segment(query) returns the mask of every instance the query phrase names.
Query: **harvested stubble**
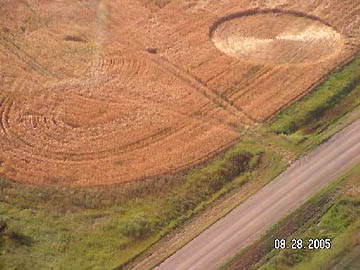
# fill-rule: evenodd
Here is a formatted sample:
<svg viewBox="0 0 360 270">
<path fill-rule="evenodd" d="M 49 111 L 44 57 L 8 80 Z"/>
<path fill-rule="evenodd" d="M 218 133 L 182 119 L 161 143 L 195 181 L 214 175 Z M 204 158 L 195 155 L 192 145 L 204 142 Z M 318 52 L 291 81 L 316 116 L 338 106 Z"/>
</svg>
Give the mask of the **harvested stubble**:
<svg viewBox="0 0 360 270">
<path fill-rule="evenodd" d="M 264 121 L 311 90 L 327 73 L 353 56 L 358 48 L 360 17 L 360 1 L 281 1 L 281 5 L 261 3 L 254 9 L 253 1 L 193 1 L 84 1 L 6 0 L 0 6 L 0 150 L 0 174 L 15 181 L 38 184 L 55 184 L 73 186 L 107 185 L 132 181 L 178 172 L 214 155 L 240 139 L 237 129 L 243 124 L 251 124 Z"/>
</svg>

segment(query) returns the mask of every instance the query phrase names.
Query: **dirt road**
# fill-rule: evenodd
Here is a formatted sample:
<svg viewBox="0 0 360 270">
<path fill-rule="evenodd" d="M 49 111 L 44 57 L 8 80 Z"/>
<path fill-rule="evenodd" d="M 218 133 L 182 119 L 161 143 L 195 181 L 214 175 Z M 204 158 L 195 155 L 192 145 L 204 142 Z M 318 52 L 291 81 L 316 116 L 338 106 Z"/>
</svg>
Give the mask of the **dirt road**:
<svg viewBox="0 0 360 270">
<path fill-rule="evenodd" d="M 307 199 L 355 164 L 360 161 L 360 120 L 358 120 L 310 154 L 294 163 L 288 170 L 258 192 L 224 218 L 220 220 L 161 264 L 156 270 L 207 270 L 214 269 L 230 256 L 256 239 L 263 233 L 275 222 L 297 207 Z"/>
</svg>

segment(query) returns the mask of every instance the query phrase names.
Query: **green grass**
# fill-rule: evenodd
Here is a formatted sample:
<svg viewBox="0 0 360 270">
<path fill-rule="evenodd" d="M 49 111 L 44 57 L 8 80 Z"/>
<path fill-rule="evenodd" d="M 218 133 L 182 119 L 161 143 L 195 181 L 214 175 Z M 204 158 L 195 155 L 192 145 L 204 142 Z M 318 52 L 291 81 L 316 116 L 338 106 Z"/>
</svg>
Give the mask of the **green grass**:
<svg viewBox="0 0 360 270">
<path fill-rule="evenodd" d="M 167 192 L 151 190 L 147 190 L 146 186 L 132 192 L 119 194 L 108 191 L 72 189 L 49 187 L 45 188 L 20 185 L 1 180 L 2 196 L 0 202 L 0 217 L 9 227 L 2 237 L 1 253 L 5 255 L 2 262 L 8 269 L 74 269 L 110 269 L 118 267 L 145 250 L 165 234 L 195 214 L 201 211 L 210 203 L 229 190 L 247 182 L 260 163 L 267 162 L 267 159 L 262 160 L 262 152 L 252 145 L 242 142 L 223 155 L 204 166 L 189 171 L 180 181 L 169 186 Z M 10 237 L 12 231 L 29 239 L 29 243 L 25 245 Z M 104 198 L 109 198 L 114 200 L 111 206 L 104 205 Z M 117 195 L 122 197 L 116 201 Z"/>
<path fill-rule="evenodd" d="M 310 199 L 299 208 L 275 225 L 260 239 L 250 246 L 242 250 L 223 265 L 220 269 L 227 270 L 237 269 L 262 270 L 284 270 L 288 269 L 299 270 L 339 269 L 343 266 L 350 267 L 358 264 L 357 256 L 351 252 L 356 252 L 360 250 L 360 194 L 350 196 L 344 195 L 349 189 L 360 188 L 360 165 L 358 165 L 349 172 L 332 183 Z M 332 248 L 328 250 L 274 250 L 274 239 L 281 239 L 286 238 L 289 243 L 294 238 L 299 239 L 303 239 L 305 243 L 311 238 L 331 238 Z"/>
<path fill-rule="evenodd" d="M 352 225 L 348 227 L 341 233 L 337 233 L 334 237 L 332 241 L 332 249 L 328 250 L 324 250 L 316 251 L 312 254 L 305 254 L 301 261 L 294 265 L 294 270 L 301 270 L 332 269 L 339 268 L 343 264 L 347 264 L 348 267 L 351 267 L 357 261 L 350 261 L 345 256 L 349 254 L 354 251 L 359 251 L 359 245 L 353 241 L 354 236 L 360 232 L 360 224 L 359 220 L 356 222 L 350 224 Z M 360 254 L 358 252 L 357 256 Z"/>
<path fill-rule="evenodd" d="M 335 242 L 335 248 L 330 252 L 320 252 L 316 254 L 302 251 L 285 251 L 281 253 L 273 250 L 273 238 L 307 237 L 311 236 L 337 237 L 344 240 L 351 239 L 350 235 L 358 228 L 357 223 L 360 212 L 355 210 L 360 196 L 354 201 L 339 196 L 337 202 L 332 194 L 337 188 L 339 180 L 310 200 L 299 209 L 277 224 L 259 240 L 249 247 L 243 250 L 223 264 L 222 269 L 259 269 L 263 270 L 302 269 L 331 269 L 329 268 L 319 268 L 320 263 L 328 263 L 329 267 L 335 266 L 342 259 L 346 261 L 339 264 L 349 267 L 358 263 L 355 259 L 349 263 L 344 257 L 351 256 L 353 245 L 347 245 L 351 248 L 345 248 L 346 244 L 341 245 L 340 239 Z M 296 154 L 297 157 L 301 156 L 329 138 L 335 133 L 345 126 L 347 115 L 359 106 L 360 102 L 360 56 L 343 68 L 329 75 L 329 79 L 315 91 L 281 113 L 259 130 L 271 143 Z M 301 234 L 308 226 L 318 229 L 306 234 Z M 352 177 L 360 175 L 360 171 L 358 167 Z"/>
<path fill-rule="evenodd" d="M 302 100 L 279 114 L 277 118 L 269 124 L 271 130 L 279 134 L 284 134 L 289 135 L 298 132 L 296 136 L 302 136 L 302 134 L 313 133 L 319 130 L 326 125 L 328 125 L 339 117 L 360 104 L 360 58 L 358 58 L 344 68 L 335 72 L 329 76 L 328 80 L 323 84 L 314 92 L 306 97 Z M 344 100 L 345 97 L 348 97 L 346 106 L 336 106 L 340 100 Z M 337 107 L 330 114 L 325 113 L 335 107 Z"/>
<path fill-rule="evenodd" d="M 338 124 L 345 115 L 359 104 L 360 88 L 357 84 L 358 80 L 360 60 L 357 59 L 344 68 L 329 76 L 329 80 L 311 95 L 287 109 L 274 120 L 263 126 L 238 130 L 242 140 L 225 153 L 204 164 L 181 175 L 161 178 L 156 181 L 144 182 L 108 189 L 72 189 L 53 186 L 41 187 L 21 185 L 0 179 L 0 219 L 7 224 L 7 229 L 0 233 L 0 269 L 13 270 L 41 269 L 68 270 L 117 269 L 146 250 L 169 232 L 205 209 L 212 203 L 233 190 L 240 190 L 243 185 L 253 184 L 248 195 L 270 181 L 285 169 L 289 162 L 302 155 L 310 149 L 338 131 L 342 127 Z M 333 216 L 339 221 L 332 226 L 344 227 L 344 234 L 354 226 L 351 219 L 349 226 L 345 228 L 341 222 L 348 221 L 347 217 L 342 216 L 344 204 L 340 204 L 321 222 L 325 225 Z M 294 216 L 298 223 L 303 225 L 304 217 Z M 319 200 L 319 208 L 324 203 L 329 206 L 328 201 Z M 289 234 L 295 230 L 289 227 Z M 265 244 L 263 251 L 268 248 Z"/>
</svg>

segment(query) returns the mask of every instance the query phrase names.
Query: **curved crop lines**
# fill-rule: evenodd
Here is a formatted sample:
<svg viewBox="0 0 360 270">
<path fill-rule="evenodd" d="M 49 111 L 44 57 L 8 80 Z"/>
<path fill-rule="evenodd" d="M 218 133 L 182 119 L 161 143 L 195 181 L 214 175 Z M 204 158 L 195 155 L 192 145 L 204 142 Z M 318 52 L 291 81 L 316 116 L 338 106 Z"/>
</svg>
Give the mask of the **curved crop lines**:
<svg viewBox="0 0 360 270">
<path fill-rule="evenodd" d="M 229 10 L 211 8 L 210 4 L 200 10 L 208 14 L 192 24 L 188 13 L 175 13 L 170 6 L 158 13 L 137 6 L 137 2 L 127 1 L 123 10 L 113 1 L 103 3 L 82 1 L 67 10 L 62 3 L 39 4 L 36 9 L 40 17 L 48 20 L 44 28 L 19 30 L 19 36 L 10 35 L 11 21 L 5 34 L 0 36 L 0 44 L 5 51 L 1 58 L 24 63 L 16 74 L 9 73 L 10 65 L 5 65 L 4 73 L 14 76 L 5 83 L 16 82 L 0 89 L 0 150 L 0 174 L 16 181 L 37 184 L 53 184 L 77 186 L 108 185 L 134 181 L 176 172 L 214 155 L 236 141 L 240 135 L 238 129 L 241 125 L 261 122 L 285 105 L 302 95 L 345 58 L 346 49 L 343 40 L 351 41 L 334 30 L 342 27 L 341 22 L 330 21 L 334 28 L 305 9 L 300 12 L 288 1 L 287 11 L 275 9 L 287 1 L 271 1 L 275 8 L 262 10 L 254 9 L 238 13 L 239 3 L 229 3 Z M 352 33 L 356 39 L 356 20 L 344 33 Z M 56 14 L 54 7 L 64 7 L 65 13 Z M 330 19 L 319 10 L 313 14 Z M 36 40 L 42 42 L 25 47 L 22 42 L 32 44 Z M 51 70 L 60 75 L 55 78 Z M 11 1 L 6 4 L 11 9 Z M 42 40 L 49 35 L 49 40 Z M 29 77 L 22 77 L 21 72 Z"/>
<path fill-rule="evenodd" d="M 231 15 L 220 20 L 211 28 L 210 35 L 215 45 L 218 49 L 231 56 L 256 61 L 265 62 L 270 61 L 276 63 L 300 63 L 308 61 L 318 61 L 332 55 L 341 45 L 341 35 L 320 19 L 309 15 L 298 12 L 276 10 L 276 9 L 259 11 L 253 10 Z M 255 33 L 249 26 L 259 28 Z"/>
<path fill-rule="evenodd" d="M 2 133 L 3 131 L 6 136 L 10 135 L 8 133 L 8 128 L 9 124 L 8 121 L 8 117 L 9 111 L 11 106 L 5 98 L 1 98 L 0 103 L 1 101 L 0 110 L 1 118 L 1 122 L 0 122 Z"/>
<path fill-rule="evenodd" d="M 301 66 L 321 64 L 338 56 L 343 47 L 343 36 L 327 23 L 318 17 L 297 11 L 274 9 L 254 9 L 228 15 L 218 20 L 210 29 L 210 37 L 217 48 L 226 54 L 248 63 L 249 72 L 244 74 L 242 79 L 236 81 L 233 85 L 222 91 L 221 95 L 248 114 L 252 120 L 259 123 L 279 111 L 272 108 L 271 101 L 277 99 L 279 94 L 285 99 L 293 99 L 291 93 L 280 93 L 283 89 L 278 85 L 279 79 L 283 81 L 283 86 L 288 85 L 288 82 L 299 80 L 296 70 Z M 220 77 L 212 78 L 210 82 L 214 82 L 215 79 L 227 78 L 226 73 L 222 73 Z M 264 104 L 262 112 L 258 107 Z M 294 66 L 291 70 L 288 65 Z"/>
<path fill-rule="evenodd" d="M 146 73 L 147 65 L 146 61 L 142 60 L 134 53 L 134 55 L 129 55 L 129 53 L 124 53 L 119 51 L 118 54 L 114 54 L 102 56 L 97 56 L 96 59 L 92 65 L 90 77 L 94 79 L 101 78 L 105 80 L 115 80 L 124 87 L 128 86 L 133 81 L 138 80 L 141 75 Z"/>
<path fill-rule="evenodd" d="M 197 129 L 208 129 L 208 121 L 222 125 L 221 121 L 205 116 L 197 119 L 196 113 L 187 115 L 159 100 L 154 96 L 133 92 L 130 87 L 136 86 L 138 79 L 147 75 L 152 70 L 149 64 L 134 57 L 114 54 L 110 56 L 98 58 L 94 65 L 92 76 L 96 74 L 103 74 L 106 82 L 104 88 L 93 88 L 89 94 L 81 93 L 78 85 L 62 83 L 60 87 L 55 87 L 51 89 L 43 89 L 37 85 L 29 88 L 35 89 L 40 88 L 36 91 L 30 91 L 26 85 L 26 80 L 18 80 L 11 91 L 1 96 L 0 103 L 2 142 L 7 141 L 7 146 L 12 148 L 5 164 L 18 164 L 17 175 L 22 182 L 26 175 L 26 181 L 44 183 L 48 182 L 43 168 L 48 167 L 57 179 L 65 173 L 62 168 L 69 170 L 77 170 L 81 167 L 95 166 L 104 162 L 111 164 L 117 160 L 133 156 L 136 152 L 136 157 L 132 164 L 144 154 L 149 151 L 153 152 L 162 147 L 172 147 L 172 141 L 192 132 Z M 144 104 L 151 108 L 158 108 L 169 114 L 177 117 L 166 125 L 152 127 L 143 134 L 130 135 L 142 129 L 127 130 L 126 125 L 135 126 L 130 122 L 133 118 L 121 120 L 122 113 L 114 111 L 110 108 L 120 108 L 125 104 L 134 102 L 143 104 L 139 124 L 152 120 L 146 112 Z M 120 102 L 122 96 L 108 96 L 106 88 L 113 87 L 128 88 L 126 97 L 133 97 L 127 102 Z M 183 160 L 175 167 L 180 168 L 197 161 L 217 151 L 212 147 L 211 151 Z M 112 171 L 108 176 L 114 179 L 106 179 L 112 183 L 125 180 L 121 177 L 123 169 L 118 165 L 119 171 Z M 227 139 L 215 149 L 221 150 L 224 145 L 228 145 L 230 139 Z M 73 123 L 66 120 L 67 116 L 78 119 Z M 87 178 L 83 180 L 90 185 L 95 184 Z M 175 77 L 167 80 L 170 84 L 176 81 Z M 129 176 L 126 181 L 138 178 L 135 176 Z M 136 110 L 127 114 L 133 115 Z M 97 116 L 100 120 L 96 122 Z"/>
</svg>

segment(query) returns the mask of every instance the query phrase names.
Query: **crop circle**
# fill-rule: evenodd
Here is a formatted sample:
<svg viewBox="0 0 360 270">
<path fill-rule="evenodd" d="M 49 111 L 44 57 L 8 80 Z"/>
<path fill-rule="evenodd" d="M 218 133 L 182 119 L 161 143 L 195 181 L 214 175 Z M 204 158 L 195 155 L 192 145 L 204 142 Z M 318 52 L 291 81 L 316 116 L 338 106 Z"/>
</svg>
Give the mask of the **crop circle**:
<svg viewBox="0 0 360 270">
<path fill-rule="evenodd" d="M 221 51 L 230 56 L 246 60 L 282 63 L 296 63 L 318 61 L 330 56 L 336 53 L 341 45 L 342 41 L 341 35 L 336 30 L 319 19 L 308 15 L 295 12 L 285 12 L 278 10 L 270 10 L 256 11 L 254 10 L 231 15 L 223 18 L 214 25 L 211 29 L 211 38 L 216 47 Z"/>
</svg>

